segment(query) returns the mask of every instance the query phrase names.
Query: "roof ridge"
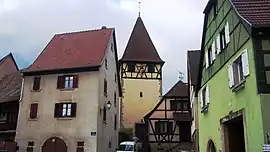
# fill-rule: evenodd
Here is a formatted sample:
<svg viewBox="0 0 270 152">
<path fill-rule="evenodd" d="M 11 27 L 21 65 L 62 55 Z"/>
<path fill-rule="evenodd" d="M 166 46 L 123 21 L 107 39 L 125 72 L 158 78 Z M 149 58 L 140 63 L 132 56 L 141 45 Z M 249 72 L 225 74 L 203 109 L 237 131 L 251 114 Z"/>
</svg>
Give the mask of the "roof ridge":
<svg viewBox="0 0 270 152">
<path fill-rule="evenodd" d="M 57 33 L 54 35 L 61 35 L 76 34 L 88 32 L 94 32 L 104 30 L 111 30 L 116 28 L 103 28 L 105 29 L 99 28 L 101 29 L 90 29 L 78 31 L 75 31 L 71 32 L 73 31 L 69 32 Z"/>
</svg>

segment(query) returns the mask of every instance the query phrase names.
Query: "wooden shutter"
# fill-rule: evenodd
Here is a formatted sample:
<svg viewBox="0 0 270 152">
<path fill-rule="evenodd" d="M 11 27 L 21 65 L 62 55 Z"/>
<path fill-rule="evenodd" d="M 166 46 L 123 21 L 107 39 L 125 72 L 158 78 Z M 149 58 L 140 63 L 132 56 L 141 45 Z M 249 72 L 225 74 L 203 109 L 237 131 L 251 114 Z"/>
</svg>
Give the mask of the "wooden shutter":
<svg viewBox="0 0 270 152">
<path fill-rule="evenodd" d="M 103 121 L 106 122 L 107 118 L 106 120 L 107 114 L 107 110 L 105 106 L 103 108 Z"/>
<path fill-rule="evenodd" d="M 200 100 L 201 108 L 205 107 L 204 106 L 203 99 L 203 89 L 201 89 L 200 94 Z"/>
<path fill-rule="evenodd" d="M 210 67 L 209 66 L 208 51 L 205 51 L 205 56 L 206 68 Z"/>
<path fill-rule="evenodd" d="M 212 49 L 211 47 L 212 51 L 212 63 L 216 58 L 216 48 L 215 39 L 212 44 Z"/>
<path fill-rule="evenodd" d="M 61 116 L 61 112 L 60 114 L 61 110 L 61 106 L 60 105 L 62 104 L 58 103 L 55 103 L 55 106 L 54 117 L 56 117 L 56 118 Z"/>
<path fill-rule="evenodd" d="M 117 128 L 117 115 L 115 113 L 114 120 L 114 130 L 118 129 Z"/>
<path fill-rule="evenodd" d="M 105 78 L 104 81 L 104 94 L 107 95 L 107 82 Z"/>
<path fill-rule="evenodd" d="M 230 88 L 234 86 L 234 79 L 233 68 L 233 64 L 230 64 L 228 67 L 228 72 L 229 82 L 229 86 Z"/>
<path fill-rule="evenodd" d="M 248 56 L 248 52 L 246 48 L 241 57 L 242 61 L 242 65 L 243 71 L 244 76 L 248 76 L 249 74 L 249 67 Z"/>
<path fill-rule="evenodd" d="M 57 85 L 57 89 L 61 89 L 64 88 L 64 76 L 58 76 Z"/>
<path fill-rule="evenodd" d="M 210 98 L 209 85 L 207 85 L 206 88 L 206 103 L 209 104 L 210 104 Z"/>
<path fill-rule="evenodd" d="M 225 39 L 227 45 L 230 41 L 230 36 L 229 23 L 227 22 L 225 26 Z"/>
<path fill-rule="evenodd" d="M 79 75 L 78 77 L 78 75 L 74 75 L 73 78 L 73 88 L 78 88 Z"/>
<path fill-rule="evenodd" d="M 217 54 L 220 54 L 221 50 L 220 39 L 220 34 L 218 34 L 216 40 L 216 44 Z"/>
<path fill-rule="evenodd" d="M 33 88 L 33 90 L 39 90 L 40 88 L 40 82 L 41 78 L 39 75 L 38 77 L 34 77 Z"/>
<path fill-rule="evenodd" d="M 71 106 L 71 117 L 76 117 L 76 115 L 77 103 L 72 103 Z"/>
<path fill-rule="evenodd" d="M 37 118 L 37 117 L 38 103 L 32 103 L 30 109 L 30 118 L 32 119 Z"/>
</svg>

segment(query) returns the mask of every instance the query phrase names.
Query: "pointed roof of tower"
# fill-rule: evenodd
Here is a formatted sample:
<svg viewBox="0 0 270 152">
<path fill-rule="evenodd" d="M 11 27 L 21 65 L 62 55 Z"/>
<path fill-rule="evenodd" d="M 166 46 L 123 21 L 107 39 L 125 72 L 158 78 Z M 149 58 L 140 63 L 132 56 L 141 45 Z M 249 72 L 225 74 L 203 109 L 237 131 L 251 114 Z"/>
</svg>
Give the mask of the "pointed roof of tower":
<svg viewBox="0 0 270 152">
<path fill-rule="evenodd" d="M 142 20 L 140 16 L 139 15 L 136 22 L 130 37 L 124 53 L 120 61 L 130 61 L 157 62 L 164 62 L 160 57 L 148 33 Z"/>
</svg>

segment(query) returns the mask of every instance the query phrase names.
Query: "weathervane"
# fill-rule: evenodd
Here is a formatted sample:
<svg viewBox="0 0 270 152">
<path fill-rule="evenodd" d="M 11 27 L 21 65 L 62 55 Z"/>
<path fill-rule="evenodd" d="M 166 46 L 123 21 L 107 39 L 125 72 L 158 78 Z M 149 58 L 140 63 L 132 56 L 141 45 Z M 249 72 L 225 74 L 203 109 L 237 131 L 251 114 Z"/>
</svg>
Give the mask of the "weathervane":
<svg viewBox="0 0 270 152">
<path fill-rule="evenodd" d="M 179 79 L 182 81 L 184 78 L 184 73 L 179 71 Z"/>
<path fill-rule="evenodd" d="M 141 9 L 140 11 L 141 7 L 141 0 L 138 0 L 139 7 L 139 11 L 138 14 L 140 18 L 140 13 Z"/>
</svg>

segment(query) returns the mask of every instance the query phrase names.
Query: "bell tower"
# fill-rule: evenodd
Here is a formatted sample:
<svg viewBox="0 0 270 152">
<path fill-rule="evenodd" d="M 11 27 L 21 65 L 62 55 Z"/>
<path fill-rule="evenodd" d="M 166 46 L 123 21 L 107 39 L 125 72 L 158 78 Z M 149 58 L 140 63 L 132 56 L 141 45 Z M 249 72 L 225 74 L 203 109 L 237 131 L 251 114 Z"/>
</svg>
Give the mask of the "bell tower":
<svg viewBox="0 0 270 152">
<path fill-rule="evenodd" d="M 122 57 L 120 60 L 120 73 L 122 85 L 123 93 L 121 113 L 122 113 L 121 120 L 122 127 L 126 130 L 129 130 L 131 134 L 136 123 L 140 123 L 145 115 L 154 108 L 154 106 L 158 103 L 162 96 L 162 69 L 164 62 L 160 57 L 150 37 L 140 16 L 139 15 L 136 22 Z"/>
</svg>

